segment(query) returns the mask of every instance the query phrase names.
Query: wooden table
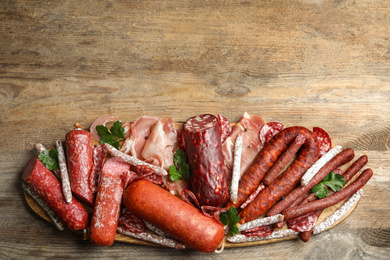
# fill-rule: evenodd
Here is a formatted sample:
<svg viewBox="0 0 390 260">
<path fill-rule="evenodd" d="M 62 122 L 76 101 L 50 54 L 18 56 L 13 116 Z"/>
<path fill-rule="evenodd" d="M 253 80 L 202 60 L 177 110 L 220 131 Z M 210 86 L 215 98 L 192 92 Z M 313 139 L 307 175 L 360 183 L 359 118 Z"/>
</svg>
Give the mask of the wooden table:
<svg viewBox="0 0 390 260">
<path fill-rule="evenodd" d="M 63 139 L 76 121 L 87 129 L 96 117 L 109 114 L 131 121 L 142 115 L 171 116 L 179 122 L 191 116 L 204 113 L 222 114 L 233 122 L 238 121 L 244 112 L 259 114 L 267 121 L 279 121 L 287 126 L 300 125 L 308 127 L 319 126 L 328 131 L 334 143 L 355 149 L 356 156 L 367 154 L 369 158 L 368 166 L 374 170 L 374 176 L 365 187 L 364 195 L 357 208 L 344 222 L 331 230 L 314 237 L 307 244 L 297 240 L 261 246 L 226 249 L 223 253 L 207 255 L 216 259 L 276 259 L 350 259 L 390 259 L 390 176 L 390 4 L 387 0 L 335 1 L 319 0 L 269 1 L 148 1 L 105 0 L 99 1 L 47 1 L 5 0 L 0 2 L 0 106 L 1 110 L 0 199 L 0 258 L 99 258 L 154 259 L 158 257 L 199 259 L 207 256 L 189 249 L 183 251 L 118 243 L 108 248 L 93 245 L 70 231 L 60 232 L 29 209 L 25 201 L 21 187 L 21 172 L 28 159 L 35 155 L 34 144 L 40 142 L 49 147 L 58 139 Z"/>
</svg>

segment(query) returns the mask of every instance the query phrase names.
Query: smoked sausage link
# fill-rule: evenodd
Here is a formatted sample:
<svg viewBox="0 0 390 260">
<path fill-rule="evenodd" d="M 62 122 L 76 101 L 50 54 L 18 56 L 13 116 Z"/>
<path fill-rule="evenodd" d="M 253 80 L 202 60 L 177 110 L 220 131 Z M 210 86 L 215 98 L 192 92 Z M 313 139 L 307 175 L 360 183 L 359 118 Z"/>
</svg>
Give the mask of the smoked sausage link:
<svg viewBox="0 0 390 260">
<path fill-rule="evenodd" d="M 263 178 L 266 172 L 270 169 L 277 159 L 290 145 L 299 134 L 305 137 L 305 141 L 298 153 L 297 157 L 287 169 L 273 181 L 271 185 L 265 188 L 240 214 L 242 223 L 253 220 L 267 212 L 281 197 L 286 195 L 297 186 L 302 176 L 305 172 L 316 160 L 319 154 L 319 148 L 316 136 L 308 129 L 300 126 L 296 126 L 285 129 L 274 136 L 269 142 L 265 144 L 262 150 L 260 151 L 251 167 L 245 173 L 240 181 L 238 195 L 238 200 L 235 206 L 237 206 L 244 202 L 249 195 L 255 190 Z"/>
<path fill-rule="evenodd" d="M 98 190 L 90 227 L 89 238 L 92 243 L 105 246 L 111 246 L 114 242 L 119 219 L 120 209 L 125 182 L 124 174 L 130 169 L 130 165 L 119 158 L 111 157 L 104 163 L 101 174 L 98 186 Z"/>
<path fill-rule="evenodd" d="M 185 202 L 159 186 L 148 181 L 142 179 L 131 183 L 125 191 L 123 195 L 123 202 L 126 208 L 140 218 L 152 224 L 188 246 L 202 252 L 212 252 L 216 250 L 224 239 L 224 230 L 223 225 L 216 220 L 206 216 L 200 212 L 200 210 Z"/>
<path fill-rule="evenodd" d="M 222 150 L 220 132 L 218 119 L 214 116 L 209 114 L 205 114 L 189 118 L 184 125 L 183 130 L 183 135 L 185 142 L 187 154 L 191 171 L 191 177 L 190 181 L 193 192 L 201 205 L 206 205 L 218 207 L 224 204 L 229 198 L 227 183 L 227 177 Z"/>
<path fill-rule="evenodd" d="M 89 205 L 89 206 L 93 206 L 94 202 L 94 194 L 90 188 L 89 181 L 90 175 L 92 171 L 93 165 L 93 148 L 91 142 L 91 136 L 89 132 L 84 130 L 71 130 L 66 136 L 66 145 L 68 165 L 69 176 L 72 193 L 83 202 Z"/>
<path fill-rule="evenodd" d="M 37 157 L 34 157 L 29 160 L 23 171 L 23 179 L 54 212 L 69 229 L 74 230 L 80 230 L 88 228 L 88 214 L 82 205 L 72 196 L 71 203 L 67 203 L 63 195 L 61 183 L 59 181 L 53 174 Z"/>
</svg>

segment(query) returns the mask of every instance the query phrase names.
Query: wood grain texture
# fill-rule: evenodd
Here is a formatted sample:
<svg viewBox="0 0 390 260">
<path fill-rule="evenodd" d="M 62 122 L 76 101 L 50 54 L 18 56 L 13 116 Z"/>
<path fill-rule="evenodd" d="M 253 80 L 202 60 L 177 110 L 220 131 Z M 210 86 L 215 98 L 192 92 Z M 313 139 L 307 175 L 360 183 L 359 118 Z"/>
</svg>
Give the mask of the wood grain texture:
<svg viewBox="0 0 390 260">
<path fill-rule="evenodd" d="M 192 250 L 182 251 L 117 243 L 108 248 L 95 246 L 69 231 L 59 232 L 28 208 L 21 186 L 21 173 L 24 166 L 35 153 L 32 146 L 39 141 L 48 147 L 54 146 L 54 140 L 63 138 L 77 121 L 86 129 L 98 116 L 109 114 L 131 121 L 142 115 L 169 116 L 180 122 L 200 113 L 220 113 L 233 122 L 237 122 L 245 111 L 262 115 L 266 121 L 279 121 L 287 126 L 300 125 L 308 127 L 319 126 L 328 131 L 334 143 L 353 148 L 357 156 L 367 154 L 369 161 L 367 167 L 374 169 L 374 176 L 364 189 L 365 193 L 355 211 L 339 225 L 305 243 L 296 240 L 245 248 L 228 248 L 221 254 L 206 255 L 214 259 L 314 259 L 389 259 L 390 171 L 390 3 L 386 0 L 320 0 L 226 1 L 214 0 L 202 2 L 185 0 L 157 1 L 102 0 L 88 1 L 2 0 L 0 4 L 0 159 L 0 234 L 8 234 L 0 237 L 0 258 L 107 258 L 148 259 L 163 258 L 178 259 L 187 258 L 198 259 L 206 256 Z"/>
</svg>

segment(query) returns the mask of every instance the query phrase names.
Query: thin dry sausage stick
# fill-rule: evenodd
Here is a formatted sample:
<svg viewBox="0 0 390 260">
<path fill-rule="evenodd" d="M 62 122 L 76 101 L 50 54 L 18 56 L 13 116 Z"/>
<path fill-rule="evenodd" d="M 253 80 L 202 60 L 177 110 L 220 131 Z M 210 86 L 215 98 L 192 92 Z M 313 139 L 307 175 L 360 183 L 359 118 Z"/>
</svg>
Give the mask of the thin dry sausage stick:
<svg viewBox="0 0 390 260">
<path fill-rule="evenodd" d="M 366 169 L 356 180 L 349 185 L 343 189 L 325 198 L 308 203 L 304 205 L 300 205 L 296 207 L 288 208 L 283 211 L 283 216 L 284 214 L 286 220 L 292 219 L 301 216 L 310 212 L 317 211 L 328 207 L 334 205 L 343 200 L 347 198 L 360 189 L 366 184 L 373 175 L 373 171 L 370 169 Z"/>
<path fill-rule="evenodd" d="M 237 235 L 228 238 L 227 241 L 231 242 L 232 243 L 237 243 L 252 242 L 256 241 L 273 239 L 277 238 L 290 237 L 298 235 L 298 232 L 295 231 L 291 229 L 284 229 L 282 230 L 278 230 L 274 231 L 271 235 L 267 236 L 253 236 Z"/>
<path fill-rule="evenodd" d="M 239 231 L 243 231 L 251 229 L 262 226 L 274 224 L 280 222 L 284 220 L 284 216 L 282 214 L 278 214 L 270 217 L 261 218 L 253 220 L 254 221 L 246 222 L 246 223 L 239 226 Z"/>
<path fill-rule="evenodd" d="M 33 190 L 28 184 L 24 183 L 22 183 L 22 187 L 31 198 L 39 205 L 49 218 L 54 225 L 60 230 L 63 231 L 65 228 L 64 224 L 62 223 L 60 219 L 53 211 Z"/>
<path fill-rule="evenodd" d="M 300 126 L 287 128 L 277 134 L 268 142 L 264 146 L 257 156 L 254 162 L 241 179 L 240 184 L 237 204 L 233 205 L 237 207 L 245 201 L 258 186 L 263 178 L 265 173 L 270 169 L 282 152 L 286 150 L 296 137 L 300 134 L 304 135 L 306 140 L 299 152 L 298 156 L 290 166 L 269 186 L 262 190 L 260 194 L 240 213 L 241 217 L 241 223 L 253 220 L 267 212 L 281 197 L 287 195 L 299 182 L 301 177 L 304 173 L 315 161 L 318 157 L 319 153 L 318 141 L 312 132 L 306 128 Z"/>
<path fill-rule="evenodd" d="M 72 199 L 72 194 L 70 186 L 69 176 L 67 168 L 65 154 L 63 146 L 61 141 L 60 140 L 56 140 L 56 147 L 58 154 L 58 163 L 60 171 L 61 177 L 61 181 L 62 189 L 65 200 L 67 203 L 71 203 Z"/>
<path fill-rule="evenodd" d="M 317 184 L 325 178 L 327 174 L 338 167 L 352 160 L 354 156 L 354 151 L 350 148 L 348 148 L 339 153 L 334 157 L 320 169 L 317 173 L 309 182 L 306 186 L 299 186 L 287 195 L 284 200 L 279 201 L 266 215 L 270 216 L 281 213 L 285 209 L 293 202 L 298 198 L 304 194 L 306 194 Z"/>
<path fill-rule="evenodd" d="M 131 156 L 121 152 L 114 147 L 109 144 L 106 143 L 104 144 L 109 153 L 113 156 L 121 158 L 128 163 L 134 166 L 142 165 L 146 165 L 153 169 L 156 174 L 159 175 L 163 176 L 167 175 L 167 171 L 161 167 L 147 163 L 143 161 Z"/>
<path fill-rule="evenodd" d="M 263 180 L 263 184 L 268 187 L 280 173 L 285 166 L 289 163 L 296 153 L 304 143 L 306 139 L 304 135 L 299 134 L 294 140 L 292 143 L 282 155 L 278 158 L 276 162 L 272 167 L 266 174 Z"/>
</svg>

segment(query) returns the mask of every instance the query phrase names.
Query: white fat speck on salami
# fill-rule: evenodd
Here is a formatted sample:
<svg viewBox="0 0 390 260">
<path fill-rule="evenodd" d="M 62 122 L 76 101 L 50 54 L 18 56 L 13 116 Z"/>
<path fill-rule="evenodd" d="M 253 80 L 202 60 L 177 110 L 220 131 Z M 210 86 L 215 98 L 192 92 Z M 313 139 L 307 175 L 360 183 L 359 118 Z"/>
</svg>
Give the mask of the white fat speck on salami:
<svg viewBox="0 0 390 260">
<path fill-rule="evenodd" d="M 337 210 L 330 216 L 325 220 L 319 224 L 313 229 L 313 233 L 314 235 L 318 234 L 332 226 L 335 223 L 345 215 L 355 204 L 359 201 L 363 194 L 363 189 L 360 189 L 354 194 Z"/>
<path fill-rule="evenodd" d="M 341 146 L 335 146 L 315 162 L 305 173 L 301 179 L 301 184 L 302 186 L 306 186 L 317 172 L 328 162 L 339 153 L 341 152 L 342 148 Z"/>
</svg>

